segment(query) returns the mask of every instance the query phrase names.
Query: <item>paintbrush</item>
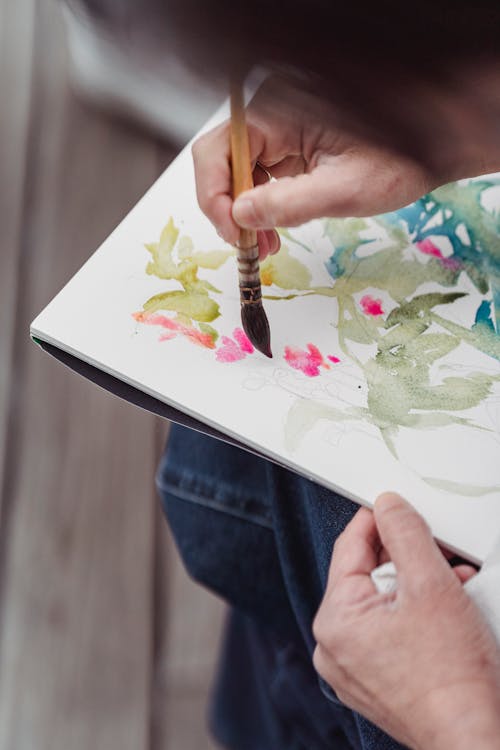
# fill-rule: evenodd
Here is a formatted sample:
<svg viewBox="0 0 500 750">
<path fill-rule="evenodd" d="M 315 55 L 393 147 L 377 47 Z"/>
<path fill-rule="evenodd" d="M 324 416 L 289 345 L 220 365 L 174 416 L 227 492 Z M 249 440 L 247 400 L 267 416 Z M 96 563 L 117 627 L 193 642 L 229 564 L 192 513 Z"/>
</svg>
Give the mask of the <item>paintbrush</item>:
<svg viewBox="0 0 500 750">
<path fill-rule="evenodd" d="M 262 297 L 259 267 L 259 251 L 256 230 L 241 228 L 238 242 L 236 246 L 239 281 L 242 327 L 254 347 L 267 356 L 272 357 L 270 342 L 270 330 L 268 320 L 262 302 Z M 246 125 L 242 81 L 236 80 L 231 83 L 230 99 L 231 109 L 231 159 L 232 165 L 233 199 L 237 198 L 240 193 L 253 187 L 253 183 L 248 134 Z"/>
</svg>

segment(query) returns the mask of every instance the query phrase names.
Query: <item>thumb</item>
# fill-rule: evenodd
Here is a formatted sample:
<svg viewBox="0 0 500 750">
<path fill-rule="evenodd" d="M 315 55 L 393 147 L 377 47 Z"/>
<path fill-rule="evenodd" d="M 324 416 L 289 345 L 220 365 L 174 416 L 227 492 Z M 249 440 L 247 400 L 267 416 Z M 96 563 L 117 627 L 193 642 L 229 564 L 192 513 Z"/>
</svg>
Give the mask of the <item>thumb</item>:
<svg viewBox="0 0 500 750">
<path fill-rule="evenodd" d="M 396 567 L 400 584 L 408 590 L 422 590 L 423 587 L 430 588 L 456 579 L 433 538 L 430 529 L 422 517 L 416 512 L 412 506 L 395 493 L 384 493 L 377 498 L 374 508 L 375 520 L 380 538 Z"/>
<path fill-rule="evenodd" d="M 285 176 L 256 187 L 241 194 L 233 203 L 232 212 L 233 219 L 238 225 L 246 228 L 269 229 L 279 226 L 297 226 L 315 218 L 327 216 L 349 216 L 359 213 L 359 185 L 351 168 L 339 168 L 334 171 L 325 164 L 316 168 L 313 172 L 294 176 Z"/>
</svg>

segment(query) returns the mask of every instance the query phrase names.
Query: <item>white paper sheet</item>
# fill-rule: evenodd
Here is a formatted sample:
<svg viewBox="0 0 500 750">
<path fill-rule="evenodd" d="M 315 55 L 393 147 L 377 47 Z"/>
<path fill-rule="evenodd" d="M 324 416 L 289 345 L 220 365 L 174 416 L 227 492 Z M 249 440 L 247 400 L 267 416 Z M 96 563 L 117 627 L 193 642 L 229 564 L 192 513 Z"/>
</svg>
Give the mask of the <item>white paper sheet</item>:
<svg viewBox="0 0 500 750">
<path fill-rule="evenodd" d="M 71 281 L 32 323 L 32 335 L 55 345 L 236 438 L 354 500 L 370 505 L 382 490 L 398 490 L 424 514 L 437 537 L 452 548 L 478 561 L 484 559 L 500 529 L 500 337 L 497 333 L 500 300 L 500 189 L 494 176 L 481 183 L 456 185 L 429 198 L 412 210 L 371 220 L 317 221 L 282 235 L 283 250 L 262 267 L 264 295 L 281 299 L 264 299 L 272 333 L 273 360 L 250 351 L 241 331 L 235 259 L 197 207 L 190 151 L 188 146 Z M 143 306 L 158 295 L 168 295 L 157 302 L 183 311 Z M 155 247 L 168 221 L 162 249 Z"/>
</svg>

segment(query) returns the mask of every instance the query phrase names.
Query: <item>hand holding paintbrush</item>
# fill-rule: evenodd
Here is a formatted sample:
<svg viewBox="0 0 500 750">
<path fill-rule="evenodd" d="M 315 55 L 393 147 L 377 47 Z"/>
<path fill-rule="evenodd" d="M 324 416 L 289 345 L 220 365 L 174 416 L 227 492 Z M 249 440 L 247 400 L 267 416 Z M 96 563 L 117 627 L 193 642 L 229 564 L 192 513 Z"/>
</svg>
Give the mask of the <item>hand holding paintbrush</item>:
<svg viewBox="0 0 500 750">
<path fill-rule="evenodd" d="M 241 228 L 237 247 L 237 252 L 242 326 L 251 343 L 261 352 L 267 356 L 272 357 L 269 325 L 262 301 L 261 285 L 259 267 L 259 251 L 256 230 Z M 233 190 L 233 200 L 244 191 L 252 188 L 253 184 L 248 135 L 246 125 L 242 86 L 239 81 L 232 84 L 230 97 L 231 109 L 231 151 Z"/>
</svg>

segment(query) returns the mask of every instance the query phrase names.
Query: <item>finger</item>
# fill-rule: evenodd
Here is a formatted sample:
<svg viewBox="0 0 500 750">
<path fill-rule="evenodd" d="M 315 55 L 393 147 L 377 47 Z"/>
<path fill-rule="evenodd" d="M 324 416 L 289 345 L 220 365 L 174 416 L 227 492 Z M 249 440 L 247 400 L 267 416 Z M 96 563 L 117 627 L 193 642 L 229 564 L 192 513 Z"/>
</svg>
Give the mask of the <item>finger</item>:
<svg viewBox="0 0 500 750">
<path fill-rule="evenodd" d="M 233 204 L 233 218 L 236 223 L 246 228 L 272 228 L 278 226 L 297 226 L 315 218 L 326 216 L 346 216 L 354 212 L 348 209 L 353 205 L 348 199 L 348 183 L 342 181 L 342 175 L 337 174 L 325 166 L 316 168 L 312 173 L 282 177 L 272 182 L 257 187 L 240 195 Z"/>
<path fill-rule="evenodd" d="M 380 547 L 380 542 L 374 518 L 372 512 L 365 508 L 361 508 L 337 539 L 334 548 L 329 574 L 328 585 L 329 589 L 336 586 L 344 579 L 351 576 L 360 575 L 369 577 L 370 573 L 378 565 L 378 554 Z"/>
<path fill-rule="evenodd" d="M 257 230 L 257 238 L 259 249 L 259 260 L 262 262 L 269 255 L 275 254 L 280 248 L 281 243 L 278 233 L 274 230 Z M 255 185 L 264 184 L 272 179 L 271 174 L 259 163 L 257 163 L 253 172 L 253 180 Z"/>
<path fill-rule="evenodd" d="M 272 255 L 278 253 L 281 247 L 281 241 L 279 233 L 275 230 L 269 230 L 269 247 L 270 245 L 269 254 Z"/>
<path fill-rule="evenodd" d="M 477 569 L 470 565 L 465 564 L 461 564 L 456 566 L 452 568 L 453 572 L 457 577 L 462 584 L 464 584 L 478 573 Z"/>
<path fill-rule="evenodd" d="M 412 588 L 432 587 L 432 583 L 449 581 L 452 574 L 449 566 L 433 538 L 430 530 L 423 518 L 414 510 L 412 506 L 395 493 L 384 493 L 377 498 L 374 508 L 374 516 L 382 544 L 387 550 L 398 571 L 398 581 L 401 587 L 403 583 Z"/>
<path fill-rule="evenodd" d="M 257 237 L 259 249 L 259 260 L 262 262 L 269 255 L 277 253 L 280 248 L 280 239 L 278 233 L 274 230 L 257 230 Z"/>
<path fill-rule="evenodd" d="M 198 202 L 202 211 L 213 224 L 221 237 L 231 244 L 236 244 L 240 230 L 232 216 L 232 209 L 230 153 L 229 122 L 227 122 L 202 136 L 193 144 L 192 151 L 195 173 L 196 190 Z"/>
<path fill-rule="evenodd" d="M 314 168 L 308 173 L 286 176 L 241 194 L 233 205 L 233 218 L 240 225 L 249 228 L 270 228 L 276 226 L 296 226 L 313 219 L 328 216 L 334 217 L 367 216 L 393 209 L 411 202 L 415 197 L 424 193 L 429 184 L 429 176 L 419 165 L 379 150 L 365 147 L 361 149 L 323 153 L 316 157 Z M 281 159 L 276 161 L 274 167 L 266 167 L 277 177 L 279 173 L 279 163 L 286 159 L 283 154 Z M 258 158 L 267 165 L 265 154 L 261 153 Z"/>
<path fill-rule="evenodd" d="M 233 219 L 242 226 L 249 228 L 271 228 L 277 226 L 296 226 L 312 219 L 327 216 L 352 216 L 368 205 L 366 194 L 367 179 L 365 166 L 359 160 L 330 157 L 310 173 L 281 178 L 242 193 L 233 204 Z"/>
</svg>

